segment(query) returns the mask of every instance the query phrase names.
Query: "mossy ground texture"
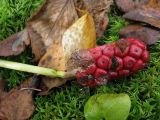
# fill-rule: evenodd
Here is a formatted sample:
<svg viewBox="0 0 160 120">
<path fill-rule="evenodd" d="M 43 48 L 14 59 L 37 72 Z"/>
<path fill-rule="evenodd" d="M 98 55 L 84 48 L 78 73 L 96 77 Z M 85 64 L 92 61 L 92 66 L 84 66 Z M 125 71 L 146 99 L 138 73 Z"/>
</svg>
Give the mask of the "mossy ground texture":
<svg viewBox="0 0 160 120">
<path fill-rule="evenodd" d="M 84 118 L 83 109 L 84 105 L 88 98 L 94 94 L 99 93 L 126 93 L 130 96 L 132 103 L 131 111 L 128 120 L 160 120 L 160 59 L 160 43 L 149 47 L 150 55 L 150 61 L 148 65 L 145 69 L 134 75 L 128 78 L 125 78 L 120 80 L 116 80 L 112 82 L 109 82 L 106 86 L 102 86 L 90 89 L 79 86 L 75 81 L 69 82 L 65 85 L 56 89 L 56 90 L 49 95 L 41 97 L 37 96 L 35 99 L 36 110 L 30 120 L 83 120 Z M 1 0 L 0 5 L 0 40 L 4 39 L 12 34 L 17 32 L 21 30 L 25 27 L 25 23 L 27 19 L 40 4 L 44 2 L 44 0 Z M 112 9 L 109 15 L 110 22 L 104 37 L 97 39 L 97 44 L 102 44 L 114 41 L 119 39 L 118 31 L 129 23 L 121 18 L 121 13 L 117 12 L 118 10 L 112 5 Z M 8 82 L 7 89 L 10 89 L 16 85 L 20 84 L 20 82 L 28 78 L 31 74 L 5 69 L 0 68 L 0 78 L 5 78 Z M 28 49 L 20 55 L 15 57 L 9 57 L 5 58 L 1 57 L 1 59 L 5 59 L 19 62 L 32 64 L 33 57 L 31 53 L 31 49 L 29 46 Z"/>
</svg>

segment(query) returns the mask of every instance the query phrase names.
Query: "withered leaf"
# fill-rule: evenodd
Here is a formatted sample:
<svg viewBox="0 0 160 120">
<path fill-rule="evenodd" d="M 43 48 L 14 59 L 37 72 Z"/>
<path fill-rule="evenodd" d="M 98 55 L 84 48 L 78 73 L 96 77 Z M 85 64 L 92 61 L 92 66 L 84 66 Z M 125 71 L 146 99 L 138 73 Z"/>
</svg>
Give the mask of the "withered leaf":
<svg viewBox="0 0 160 120">
<path fill-rule="evenodd" d="M 160 40 L 160 31 L 158 31 L 154 29 L 139 25 L 130 25 L 126 27 L 122 29 L 121 28 L 120 35 L 122 37 L 132 37 L 137 38 L 143 41 L 147 44 L 149 45 L 154 44 L 159 40 Z"/>
<path fill-rule="evenodd" d="M 25 120 L 29 118 L 33 113 L 35 109 L 33 102 L 33 91 L 28 88 L 34 88 L 35 88 L 37 83 L 37 79 L 33 78 L 33 79 L 31 78 L 20 85 L 20 87 L 16 87 L 11 90 L 6 96 L 1 99 L 0 104 L 0 119 L 3 120 Z M 20 90 L 23 88 L 27 88 L 29 89 L 27 90 Z"/>
<path fill-rule="evenodd" d="M 160 1 L 156 0 L 150 0 L 147 4 L 143 6 L 136 9 L 130 11 L 123 16 L 125 18 L 131 20 L 143 22 L 147 23 L 155 27 L 160 28 Z"/>
<path fill-rule="evenodd" d="M 39 63 L 39 66 L 47 67 L 52 68 L 57 70 L 66 71 L 67 66 L 66 65 L 68 61 L 71 56 L 71 54 L 77 50 L 82 49 L 86 49 L 94 47 L 96 44 L 96 35 L 93 18 L 87 13 L 84 15 L 79 19 L 65 31 L 63 37 L 62 35 L 62 40 L 60 40 L 55 44 L 48 49 L 47 52 L 42 58 Z M 44 77 L 43 82 L 48 89 L 49 90 L 53 88 L 53 87 L 57 87 L 65 83 L 67 81 L 64 79 L 54 79 Z"/>
<path fill-rule="evenodd" d="M 80 0 L 75 0 L 76 2 L 76 4 L 79 9 L 83 9 L 88 11 L 92 16 L 94 20 L 95 24 L 96 31 L 97 37 L 101 37 L 103 34 L 109 22 L 108 16 L 107 13 L 108 13 L 113 2 L 113 0 L 84 0 L 78 1 Z"/>
<path fill-rule="evenodd" d="M 5 40 L 1 41 L 0 44 L 0 48 L 1 48 L 0 52 L 0 56 L 6 56 L 17 55 L 21 53 L 25 50 L 26 46 L 28 46 L 30 43 L 30 41 L 27 30 L 25 28 L 24 30 L 20 32 L 13 35 Z"/>
<path fill-rule="evenodd" d="M 74 4 L 73 0 L 46 0 L 46 1 L 32 16 L 29 20 L 28 23 L 28 29 L 31 40 L 32 50 L 35 55 L 36 58 L 34 59 L 38 60 L 44 55 L 48 48 L 58 41 L 58 43 L 61 39 L 62 35 L 67 28 L 75 22 L 78 18 L 78 17 Z"/>
</svg>

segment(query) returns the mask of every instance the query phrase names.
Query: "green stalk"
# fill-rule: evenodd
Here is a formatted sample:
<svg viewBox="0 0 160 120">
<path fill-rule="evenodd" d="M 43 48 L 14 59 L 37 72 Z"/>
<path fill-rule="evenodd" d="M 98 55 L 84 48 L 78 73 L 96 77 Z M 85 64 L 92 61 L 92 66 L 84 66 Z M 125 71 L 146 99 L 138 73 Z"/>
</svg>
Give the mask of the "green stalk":
<svg viewBox="0 0 160 120">
<path fill-rule="evenodd" d="M 64 78 L 65 76 L 69 76 L 67 75 L 66 74 L 66 73 L 62 71 L 58 71 L 48 68 L 41 67 L 37 66 L 30 65 L 21 63 L 8 61 L 4 60 L 0 60 L 0 67 L 11 69 L 21 71 L 32 73 L 36 74 L 41 75 L 52 77 L 57 77 Z"/>
</svg>

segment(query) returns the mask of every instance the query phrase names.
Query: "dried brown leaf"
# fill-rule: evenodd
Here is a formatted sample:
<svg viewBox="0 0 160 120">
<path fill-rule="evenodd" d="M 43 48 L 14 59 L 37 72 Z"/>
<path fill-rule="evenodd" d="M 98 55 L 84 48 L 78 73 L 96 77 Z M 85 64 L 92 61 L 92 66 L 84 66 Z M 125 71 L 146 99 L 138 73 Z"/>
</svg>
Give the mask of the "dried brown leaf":
<svg viewBox="0 0 160 120">
<path fill-rule="evenodd" d="M 147 23 L 155 27 L 160 28 L 160 1 L 156 0 L 150 0 L 147 4 L 136 9 L 130 11 L 123 16 L 125 18 L 131 20 L 143 22 Z"/>
<path fill-rule="evenodd" d="M 154 29 L 138 25 L 130 25 L 126 27 L 122 29 L 121 28 L 120 35 L 122 37 L 132 37 L 137 38 L 143 41 L 147 44 L 149 45 L 154 44 L 159 40 L 160 40 L 160 31 L 158 31 Z"/>
<path fill-rule="evenodd" d="M 105 30 L 108 25 L 109 21 L 107 14 L 108 13 L 113 2 L 113 0 L 84 0 L 78 1 L 80 0 L 75 0 L 76 4 L 76 6 L 80 9 L 84 9 L 88 11 L 92 16 L 94 20 L 95 24 L 96 31 L 97 35 L 97 37 L 101 37 L 103 34 Z"/>
<path fill-rule="evenodd" d="M 30 41 L 27 30 L 25 28 L 24 30 L 20 32 L 13 35 L 5 40 L 1 41 L 0 44 L 0 48 L 1 48 L 0 52 L 0 56 L 6 56 L 17 55 L 21 53 L 25 50 L 26 46 L 28 46 L 30 43 Z"/>
<path fill-rule="evenodd" d="M 33 52 L 35 54 L 36 60 L 40 59 L 45 53 L 49 47 L 56 43 L 56 42 L 61 40 L 61 37 L 65 30 L 71 25 L 78 19 L 78 16 L 74 5 L 73 0 L 46 0 L 46 1 L 32 16 L 29 20 L 28 23 L 29 34 L 31 39 L 31 43 Z"/>
<path fill-rule="evenodd" d="M 11 90 L 6 96 L 1 99 L 0 104 L 0 119 L 3 120 L 25 120 L 29 118 L 33 113 L 35 109 L 33 102 L 33 91 L 28 89 L 29 90 L 21 90 L 21 88 L 35 88 L 37 83 L 37 79 L 33 78 L 34 79 L 30 79 L 21 84 L 20 87 L 16 87 Z"/>
</svg>

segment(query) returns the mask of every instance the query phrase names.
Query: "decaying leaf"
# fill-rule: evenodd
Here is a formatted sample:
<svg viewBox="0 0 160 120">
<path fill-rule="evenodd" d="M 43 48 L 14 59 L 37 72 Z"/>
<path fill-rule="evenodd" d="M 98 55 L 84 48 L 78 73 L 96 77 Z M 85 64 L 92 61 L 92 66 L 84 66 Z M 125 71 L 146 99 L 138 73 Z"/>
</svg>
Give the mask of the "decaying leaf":
<svg viewBox="0 0 160 120">
<path fill-rule="evenodd" d="M 140 9 L 136 9 L 132 11 L 129 11 L 131 12 L 125 14 L 123 17 L 127 19 L 138 21 L 147 23 L 152 25 L 153 26 L 158 27 L 156 28 L 160 28 L 160 12 L 152 8 L 149 8 L 143 7 L 143 10 L 142 8 Z"/>
<path fill-rule="evenodd" d="M 147 2 L 147 4 L 136 9 L 130 11 L 123 16 L 125 18 L 131 20 L 143 22 L 147 23 L 155 27 L 160 28 L 160 1 L 158 0 L 151 0 Z"/>
<path fill-rule="evenodd" d="M 71 54 L 77 50 L 82 49 L 86 49 L 94 47 L 96 44 L 96 36 L 93 18 L 90 16 L 91 15 L 87 13 L 79 19 L 71 26 L 65 31 L 63 37 L 62 35 L 62 40 L 60 40 L 55 44 L 48 49 L 47 52 L 42 58 L 39 63 L 39 66 L 47 67 L 52 68 L 58 70 L 66 71 L 67 65 L 66 65 L 68 61 L 71 56 Z M 57 87 L 65 83 L 66 80 L 64 79 L 56 79 L 46 78 L 46 76 L 43 80 L 43 83 L 47 86 L 48 90 L 52 89 L 53 87 Z"/>
<path fill-rule="evenodd" d="M 154 44 L 159 40 L 160 40 L 160 31 L 158 31 L 154 29 L 146 27 L 139 25 L 130 25 L 126 27 L 122 29 L 121 28 L 120 35 L 120 36 L 125 38 L 126 37 L 131 37 L 138 38 L 143 41 L 147 44 L 149 45 Z"/>
<path fill-rule="evenodd" d="M 24 30 L 18 33 L 13 35 L 5 40 L 1 41 L 0 44 L 0 49 L 1 47 L 0 52 L 0 56 L 6 56 L 17 55 L 21 53 L 25 50 L 26 46 L 28 46 L 30 43 L 30 41 L 27 30 L 25 28 Z"/>
<path fill-rule="evenodd" d="M 35 88 L 37 83 L 37 79 L 35 78 L 31 78 L 33 79 L 30 79 L 21 84 L 20 87 L 16 87 L 11 90 L 6 96 L 1 99 L 0 104 L 0 120 L 25 120 L 29 118 L 31 116 L 35 109 L 33 102 L 33 90 L 28 89 L 31 88 Z M 29 88 L 26 90 L 22 90 L 22 88 Z"/>
<path fill-rule="evenodd" d="M 34 54 L 35 54 L 36 60 L 38 60 L 44 55 L 48 48 L 54 44 L 55 44 L 60 41 L 63 34 L 66 29 L 75 22 L 78 18 L 78 17 L 74 4 L 73 0 L 46 0 L 46 1 L 28 21 L 28 27 L 29 33 L 31 40 L 32 49 Z"/>
<path fill-rule="evenodd" d="M 101 37 L 103 34 L 108 24 L 109 20 L 107 14 L 109 12 L 111 4 L 113 3 L 113 0 L 84 0 L 78 1 L 80 0 L 74 0 L 76 1 L 76 5 L 77 5 L 79 9 L 84 9 L 86 10 L 91 14 L 94 19 L 96 29 L 97 37 Z"/>
</svg>

